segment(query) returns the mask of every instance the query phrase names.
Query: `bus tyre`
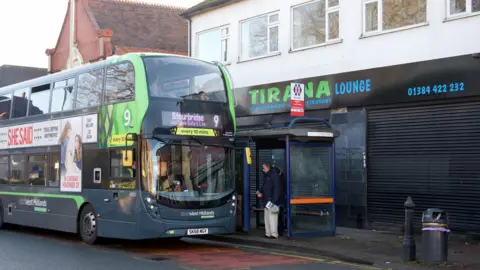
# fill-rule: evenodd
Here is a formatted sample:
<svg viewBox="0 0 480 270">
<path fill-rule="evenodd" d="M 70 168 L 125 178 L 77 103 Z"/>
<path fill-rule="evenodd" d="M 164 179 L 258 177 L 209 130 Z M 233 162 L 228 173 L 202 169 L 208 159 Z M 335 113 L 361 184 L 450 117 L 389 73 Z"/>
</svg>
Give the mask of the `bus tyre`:
<svg viewBox="0 0 480 270">
<path fill-rule="evenodd" d="M 97 223 L 96 214 L 92 206 L 90 205 L 86 205 L 82 210 L 80 215 L 79 222 L 78 226 L 80 235 L 82 239 L 86 244 L 93 245 L 94 243 L 97 239 Z"/>
</svg>

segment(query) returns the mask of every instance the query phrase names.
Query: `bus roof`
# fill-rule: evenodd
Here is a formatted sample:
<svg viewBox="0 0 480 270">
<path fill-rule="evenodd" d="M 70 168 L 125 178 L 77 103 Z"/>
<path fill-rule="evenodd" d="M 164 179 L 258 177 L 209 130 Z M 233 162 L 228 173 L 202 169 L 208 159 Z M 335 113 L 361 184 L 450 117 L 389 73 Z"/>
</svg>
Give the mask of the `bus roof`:
<svg viewBox="0 0 480 270">
<path fill-rule="evenodd" d="M 116 63 L 117 62 L 125 60 L 131 60 L 136 57 L 141 56 L 169 56 L 187 58 L 191 58 L 191 57 L 173 54 L 157 53 L 128 53 L 123 55 L 117 56 L 119 55 L 112 56 L 104 60 L 99 61 L 94 63 L 84 65 L 52 74 L 50 74 L 40 77 L 10 85 L 0 88 L 0 95 L 3 95 L 11 93 L 15 90 L 29 87 L 33 86 L 37 86 L 63 80 L 72 78 L 76 76 L 76 74 L 87 72 L 91 70 L 99 68 Z"/>
</svg>

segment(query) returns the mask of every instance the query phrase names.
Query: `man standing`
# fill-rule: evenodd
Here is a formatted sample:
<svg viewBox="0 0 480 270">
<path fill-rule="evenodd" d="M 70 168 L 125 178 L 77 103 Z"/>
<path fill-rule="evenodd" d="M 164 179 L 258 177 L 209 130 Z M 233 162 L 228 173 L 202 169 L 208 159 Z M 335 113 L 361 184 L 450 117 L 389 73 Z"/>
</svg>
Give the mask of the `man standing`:
<svg viewBox="0 0 480 270">
<path fill-rule="evenodd" d="M 257 193 L 258 197 L 263 197 L 264 201 L 264 212 L 265 228 L 266 238 L 273 239 L 278 239 L 278 207 L 281 202 L 281 185 L 279 176 L 276 171 L 271 169 L 271 165 L 268 163 L 263 163 L 264 182 L 261 188 Z M 273 203 L 272 207 L 266 207 L 271 205 Z"/>
</svg>

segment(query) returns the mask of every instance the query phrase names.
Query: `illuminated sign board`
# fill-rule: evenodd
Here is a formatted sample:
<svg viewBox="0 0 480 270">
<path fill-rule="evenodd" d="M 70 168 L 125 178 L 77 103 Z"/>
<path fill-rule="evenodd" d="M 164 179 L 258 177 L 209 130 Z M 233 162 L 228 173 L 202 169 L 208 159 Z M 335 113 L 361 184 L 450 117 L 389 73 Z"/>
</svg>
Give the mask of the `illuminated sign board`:
<svg viewBox="0 0 480 270">
<path fill-rule="evenodd" d="M 187 113 L 176 112 L 170 111 L 162 111 L 162 122 L 163 126 L 191 127 L 196 128 L 200 128 L 221 129 L 223 128 L 222 124 L 222 120 L 220 116 L 221 115 L 211 114 Z"/>
</svg>

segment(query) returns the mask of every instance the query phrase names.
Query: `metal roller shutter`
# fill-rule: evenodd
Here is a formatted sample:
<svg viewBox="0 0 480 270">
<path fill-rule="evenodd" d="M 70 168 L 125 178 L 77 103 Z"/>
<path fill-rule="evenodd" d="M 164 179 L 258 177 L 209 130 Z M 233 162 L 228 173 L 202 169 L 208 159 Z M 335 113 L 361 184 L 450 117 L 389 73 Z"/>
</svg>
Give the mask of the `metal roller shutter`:
<svg viewBox="0 0 480 270">
<path fill-rule="evenodd" d="M 369 222 L 375 226 L 376 223 L 402 226 L 404 221 L 404 203 L 407 196 L 411 196 L 416 204 L 415 226 L 419 226 L 421 221 L 421 212 L 428 208 L 437 207 L 448 211 L 450 219 L 450 227 L 457 230 L 480 231 L 480 102 L 462 103 L 368 110 L 368 161 L 368 210 Z"/>
</svg>

